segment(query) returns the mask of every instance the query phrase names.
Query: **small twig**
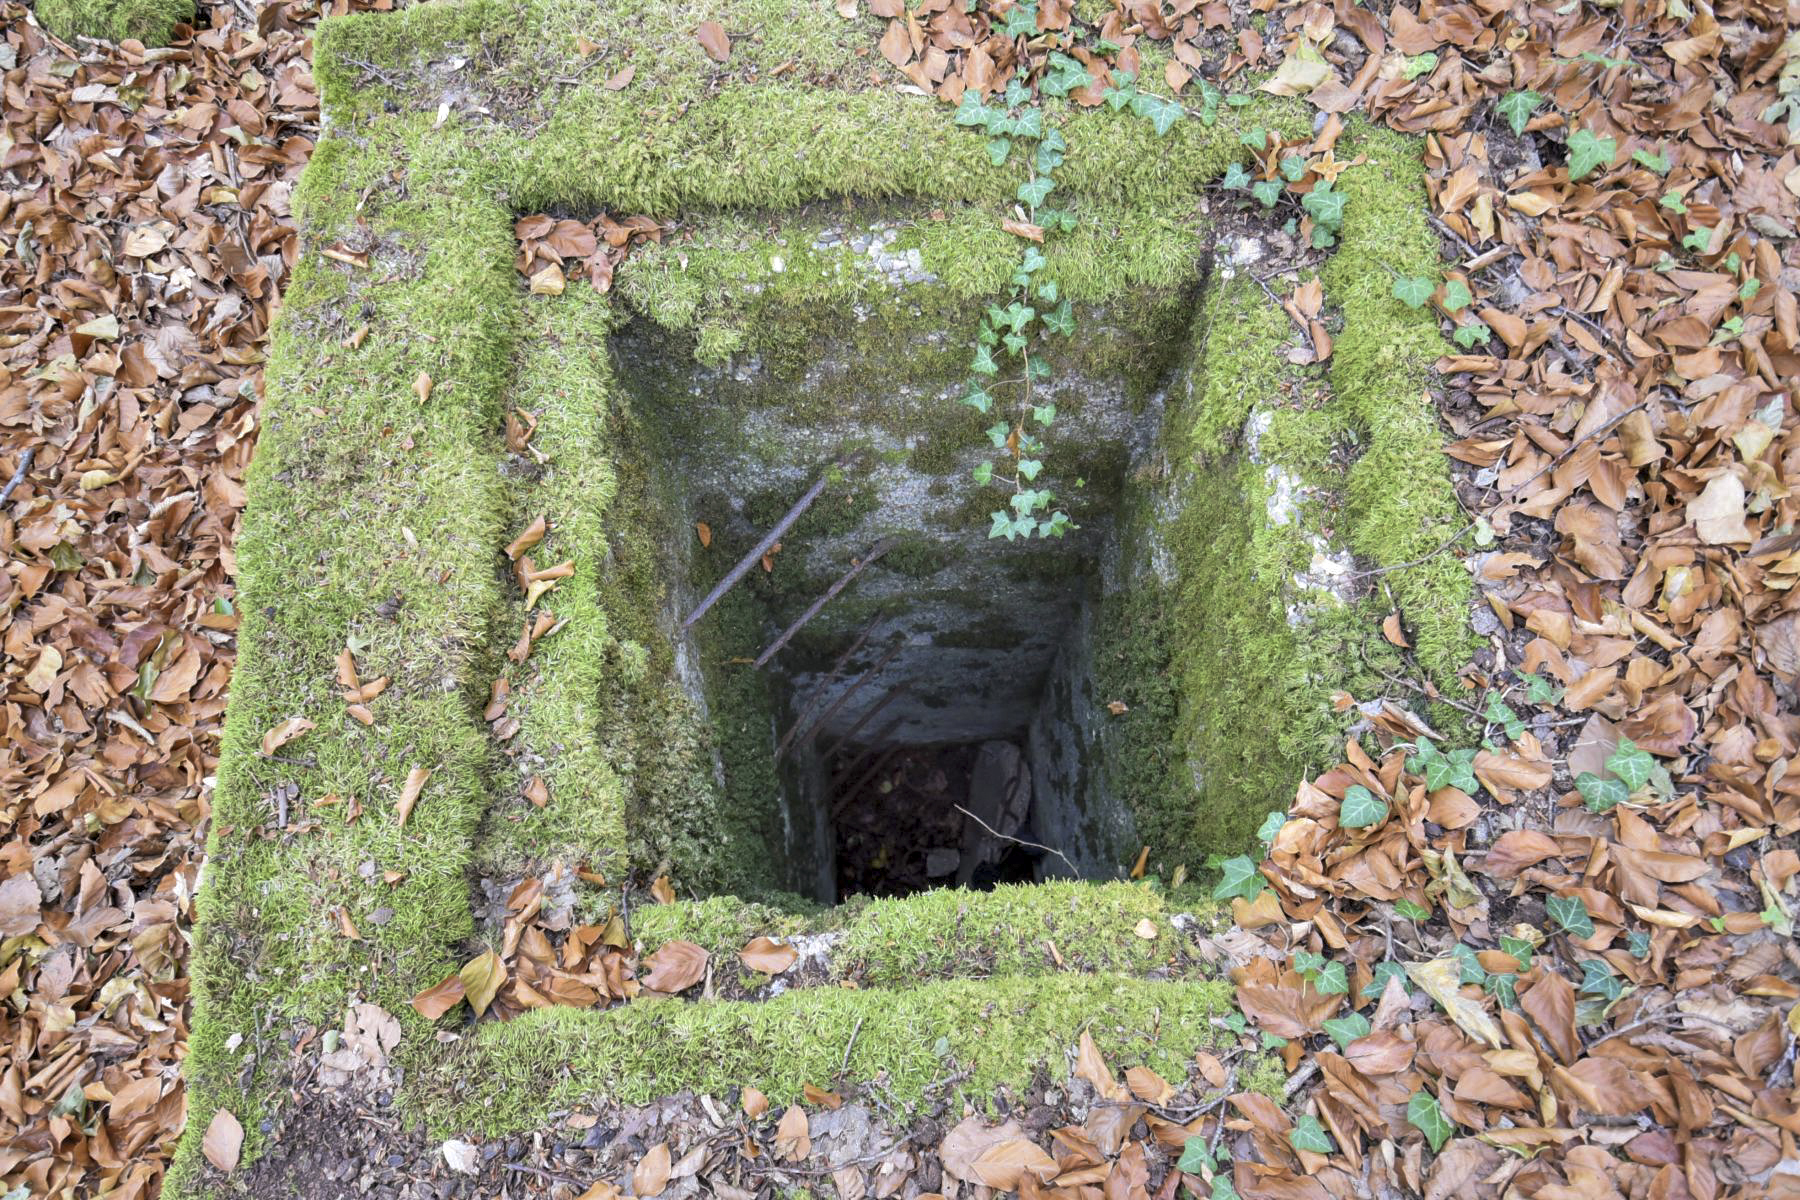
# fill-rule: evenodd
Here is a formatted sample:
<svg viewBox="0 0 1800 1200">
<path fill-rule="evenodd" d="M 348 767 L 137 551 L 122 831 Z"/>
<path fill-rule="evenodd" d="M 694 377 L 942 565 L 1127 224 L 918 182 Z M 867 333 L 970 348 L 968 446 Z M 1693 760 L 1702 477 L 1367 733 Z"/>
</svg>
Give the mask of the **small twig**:
<svg viewBox="0 0 1800 1200">
<path fill-rule="evenodd" d="M 859 1015 L 845 1049 L 838 1076 L 841 1081 L 846 1075 L 850 1057 L 864 1020 L 863 1016 Z"/>
<path fill-rule="evenodd" d="M 1485 720 L 1484 714 L 1473 707 L 1445 696 L 1441 693 L 1427 688 L 1406 677 L 1393 675 L 1385 671 L 1380 673 L 1391 683 L 1405 687 L 1434 701 L 1442 703 L 1465 713 Z"/>
<path fill-rule="evenodd" d="M 0 506 L 9 501 L 13 493 L 24 481 L 37 452 L 37 446 L 26 448 L 11 478 L 0 492 Z"/>
<path fill-rule="evenodd" d="M 956 809 L 976 822 L 992 836 L 1027 848 L 1039 850 L 1056 855 L 1068 866 L 1072 875 L 1079 877 L 1080 873 L 1072 862 L 1061 850 L 1037 843 L 1027 841 L 996 831 L 978 816 L 961 805 L 954 805 Z"/>
<path fill-rule="evenodd" d="M 1316 1060 L 1309 1059 L 1289 1078 L 1284 1086 L 1283 1102 L 1287 1103 L 1319 1069 Z"/>
<path fill-rule="evenodd" d="M 684 631 L 689 628 L 740 581 L 751 569 L 800 518 L 823 492 L 830 482 L 832 471 L 826 471 L 803 495 L 776 524 L 726 575 L 684 620 L 680 628 Z M 833 468 L 839 471 L 848 464 L 848 460 L 840 460 Z"/>
<path fill-rule="evenodd" d="M 868 1166 L 885 1160 L 897 1149 L 909 1143 L 911 1139 L 903 1136 L 876 1153 L 842 1163 L 835 1166 L 808 1168 L 771 1163 L 766 1165 L 748 1161 L 743 1164 L 746 1168 L 757 1171 L 807 1176 L 820 1176 L 832 1174 L 849 1166 Z"/>
<path fill-rule="evenodd" d="M 367 61 L 345 56 L 342 61 L 359 68 L 374 76 L 377 80 L 389 87 L 400 87 L 401 83 L 389 72 Z"/>
<path fill-rule="evenodd" d="M 753 668 L 760 669 L 777 653 L 834 598 L 868 566 L 882 557 L 895 543 L 894 538 L 881 538 L 865 556 L 856 562 L 779 635 L 754 661 Z"/>
<path fill-rule="evenodd" d="M 529 1174 L 550 1182 L 557 1183 L 574 1188 L 579 1188 L 583 1186 L 580 1181 L 568 1176 L 549 1171 L 545 1169 L 520 1163 L 505 1163 L 504 1169 L 512 1172 Z"/>
</svg>

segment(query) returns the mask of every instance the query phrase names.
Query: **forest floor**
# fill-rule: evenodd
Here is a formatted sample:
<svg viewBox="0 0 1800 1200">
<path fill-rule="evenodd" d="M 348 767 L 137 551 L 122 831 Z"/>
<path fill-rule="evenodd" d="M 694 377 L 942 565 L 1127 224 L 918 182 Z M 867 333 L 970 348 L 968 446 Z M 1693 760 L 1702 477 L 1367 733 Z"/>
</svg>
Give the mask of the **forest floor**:
<svg viewBox="0 0 1800 1200">
<path fill-rule="evenodd" d="M 1389 697 L 1320 697 L 1376 714 L 1341 765 L 1301 784 L 1286 822 L 1266 829 L 1267 855 L 1218 885 L 1239 926 L 1223 943 L 1251 1038 L 1279 1048 L 1292 1077 L 1286 1110 L 1199 1063 L 1216 1096 L 1079 1058 L 1097 1103 L 1083 1125 L 915 1129 L 904 1170 L 1080 1200 L 1199 1195 L 1657 1197 L 1796 1195 L 1800 773 L 1800 534 L 1790 480 L 1800 479 L 1800 44 L 1793 10 L 1770 3 L 1436 4 L 1378 12 L 1351 4 L 1132 0 L 1101 23 L 1112 71 L 1130 69 L 1138 42 L 1173 43 L 1163 82 L 1187 103 L 1265 72 L 1322 114 L 1311 142 L 1251 146 L 1255 179 L 1329 180 L 1340 117 L 1356 114 L 1426 138 L 1430 198 L 1447 265 L 1443 278 L 1392 280 L 1396 296 L 1438 311 L 1447 340 L 1436 388 L 1469 527 L 1439 552 L 1464 561 L 1483 589 L 1475 626 L 1488 643 L 1453 697 L 1486 731 L 1464 746 L 1420 740 L 1426 682 L 1395 677 Z M 308 42 L 317 4 L 201 5 L 197 30 L 166 49 L 56 42 L 11 0 L 0 5 L 0 456 L 4 706 L 0 710 L 0 1193 L 153 1196 L 183 1121 L 188 935 L 234 648 L 233 559 L 270 320 L 298 249 L 288 198 L 319 134 Z M 880 17 L 893 84 L 953 99 L 1017 51 L 983 0 L 970 21 L 937 0 L 907 14 L 896 0 L 839 0 L 843 18 Z M 564 1160 L 508 1176 L 487 1160 L 491 1188 L 610 1195 Z M 666 1139 L 630 1167 L 638 1195 L 671 1186 Z M 808 1123 L 768 1117 L 776 1152 L 799 1161 Z M 835 1173 L 844 1200 L 898 1189 L 892 1164 L 872 1182 Z M 1069 5 L 1042 0 L 1039 29 L 1067 28 Z M 1289 309 L 1316 345 L 1318 302 Z M 1400 614 L 1370 635 L 1407 643 Z"/>
</svg>

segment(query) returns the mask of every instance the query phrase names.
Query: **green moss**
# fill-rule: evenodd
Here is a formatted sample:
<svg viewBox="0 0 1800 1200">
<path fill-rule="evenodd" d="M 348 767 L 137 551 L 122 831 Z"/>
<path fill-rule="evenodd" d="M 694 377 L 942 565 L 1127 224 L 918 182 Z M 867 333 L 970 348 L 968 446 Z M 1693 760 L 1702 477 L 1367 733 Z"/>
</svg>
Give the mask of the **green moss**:
<svg viewBox="0 0 1800 1200">
<path fill-rule="evenodd" d="M 1433 363 L 1446 350 L 1432 313 L 1410 309 L 1391 294 L 1393 275 L 1438 275 L 1437 238 L 1427 223 L 1421 154 L 1417 141 L 1355 121 L 1349 149 L 1370 159 L 1339 177 L 1347 202 L 1342 244 L 1321 273 L 1327 295 L 1342 308 L 1345 322 L 1330 363 L 1331 385 L 1363 440 L 1362 451 L 1350 472 L 1347 494 L 1352 545 L 1359 555 L 1381 567 L 1394 567 L 1431 555 L 1463 524 L 1449 479 L 1443 433 L 1427 384 Z M 1456 672 L 1468 662 L 1477 644 L 1468 621 L 1472 589 L 1467 571 L 1453 555 L 1441 554 L 1384 576 L 1413 635 L 1419 661 L 1443 690 L 1452 690 Z M 1460 724 L 1450 709 L 1434 714 Z"/>
<path fill-rule="evenodd" d="M 135 39 L 150 47 L 168 45 L 176 25 L 192 25 L 195 17 L 195 0 L 37 0 L 35 11 L 38 21 L 58 38 L 72 42 L 81 37 L 113 42 Z"/>
<path fill-rule="evenodd" d="M 1124 976 L 1066 974 L 1041 978 L 950 980 L 901 991 L 802 988 L 765 1002 L 642 1002 L 602 1012 L 544 1008 L 506 1024 L 489 1024 L 424 1087 L 438 1094 L 434 1122 L 446 1131 L 470 1128 L 495 1133 L 529 1127 L 551 1112 L 601 1098 L 631 1105 L 683 1090 L 720 1095 L 740 1087 L 757 1087 L 778 1105 L 799 1099 L 803 1085 L 828 1086 L 837 1079 L 882 1080 L 895 1102 L 918 1099 L 934 1082 L 958 1075 L 958 1091 L 984 1107 L 1002 1084 L 1021 1089 L 1039 1069 L 1063 1078 L 1069 1049 L 1085 1029 L 1113 1063 L 1143 1063 L 1171 1078 L 1185 1079 L 1194 1051 L 1236 1040 L 1212 1024 L 1232 1009 L 1230 983 L 1157 983 Z"/>
</svg>

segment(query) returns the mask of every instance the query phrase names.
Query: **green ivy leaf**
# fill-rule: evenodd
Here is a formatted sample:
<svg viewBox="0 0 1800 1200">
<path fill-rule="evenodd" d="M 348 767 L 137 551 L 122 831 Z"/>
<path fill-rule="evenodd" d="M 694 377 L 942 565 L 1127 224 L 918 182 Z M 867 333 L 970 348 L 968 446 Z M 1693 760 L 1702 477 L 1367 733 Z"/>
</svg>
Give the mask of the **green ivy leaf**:
<svg viewBox="0 0 1800 1200">
<path fill-rule="evenodd" d="M 1687 215 L 1688 209 L 1680 192 L 1671 190 L 1665 193 L 1659 200 L 1659 206 L 1682 215 Z"/>
<path fill-rule="evenodd" d="M 1428 276 L 1401 276 L 1394 281 L 1392 295 L 1414 309 L 1420 309 L 1428 302 L 1435 289 L 1435 284 Z"/>
<path fill-rule="evenodd" d="M 960 104 L 954 115 L 955 124 L 967 126 L 986 126 L 992 118 L 992 110 L 982 103 L 980 96 L 975 90 L 971 89 L 963 93 Z"/>
<path fill-rule="evenodd" d="M 1564 689 L 1556 684 L 1548 677 L 1532 673 L 1523 676 L 1527 689 L 1527 694 L 1531 703 L 1542 706 L 1549 706 L 1558 704 L 1564 694 Z"/>
<path fill-rule="evenodd" d="M 983 461 L 973 470 L 973 478 L 978 485 L 985 486 L 991 482 L 993 476 L 994 466 L 991 461 Z"/>
<path fill-rule="evenodd" d="M 1020 137 L 1036 140 L 1044 136 L 1043 110 L 1036 108 L 1023 110 L 1013 123 L 1014 132 Z"/>
<path fill-rule="evenodd" d="M 1379 998 L 1385 990 L 1389 979 L 1397 979 L 1404 990 L 1410 992 L 1410 981 L 1403 964 L 1389 960 L 1379 963 L 1374 967 L 1372 980 L 1362 990 L 1361 997 L 1365 1000 L 1374 1000 Z"/>
<path fill-rule="evenodd" d="M 1497 102 L 1496 110 L 1508 123 L 1515 135 L 1523 136 L 1526 127 L 1535 111 L 1545 102 L 1546 97 L 1532 89 L 1508 93 Z"/>
<path fill-rule="evenodd" d="M 1484 322 L 1476 321 L 1456 327 L 1452 336 L 1456 343 L 1467 350 L 1477 344 L 1486 345 L 1491 337 L 1491 329 Z"/>
<path fill-rule="evenodd" d="M 1135 94 L 1135 88 L 1131 87 L 1128 81 L 1123 86 L 1110 86 L 1103 91 L 1102 98 L 1114 111 L 1123 110 L 1130 102 Z M 1121 72 L 1115 72 L 1115 77 L 1129 73 Z"/>
<path fill-rule="evenodd" d="M 1630 739 L 1622 736 L 1613 752 L 1605 762 L 1606 767 L 1621 779 L 1629 790 L 1634 792 L 1644 787 L 1649 781 L 1656 765 L 1653 757 Z"/>
<path fill-rule="evenodd" d="M 1475 950 L 1471 947 L 1459 942 L 1451 947 L 1451 956 L 1457 959 L 1460 967 L 1459 981 L 1464 984 L 1485 984 L 1489 974 L 1480 962 Z"/>
<path fill-rule="evenodd" d="M 1709 245 L 1712 238 L 1712 229 L 1705 226 L 1695 226 L 1689 233 L 1682 238 L 1681 244 L 1684 248 L 1697 253 L 1704 253 Z"/>
<path fill-rule="evenodd" d="M 1038 406 L 1033 406 L 1032 413 L 1033 419 L 1046 428 L 1053 424 L 1056 414 L 1056 406 L 1053 404 Z"/>
<path fill-rule="evenodd" d="M 1019 474 L 1028 481 L 1034 481 L 1042 469 L 1043 464 L 1040 460 L 1030 459 L 1020 459 L 1017 468 Z"/>
<path fill-rule="evenodd" d="M 1241 135 L 1239 139 L 1242 144 L 1259 151 L 1266 149 L 1268 144 L 1268 132 L 1263 126 L 1256 126 Z"/>
<path fill-rule="evenodd" d="M 997 166 L 1003 166 L 1010 155 L 1012 145 L 1011 141 L 1003 137 L 997 137 L 990 140 L 987 147 L 991 161 Z"/>
<path fill-rule="evenodd" d="M 1003 32 L 1007 37 L 1030 36 L 1035 35 L 1038 15 L 1036 3 L 1020 3 L 1007 10 L 1003 26 Z"/>
<path fill-rule="evenodd" d="M 1010 425 L 1004 421 L 998 421 L 985 431 L 996 448 L 1004 447 L 1011 431 Z"/>
<path fill-rule="evenodd" d="M 1563 932 L 1579 939 L 1592 938 L 1596 931 L 1590 914 L 1579 897 L 1551 897 L 1546 902 L 1546 911 L 1549 916 Z"/>
<path fill-rule="evenodd" d="M 1334 231 L 1342 225 L 1346 196 L 1331 189 L 1328 184 L 1322 183 L 1302 198 L 1302 207 L 1311 215 L 1316 223 Z"/>
<path fill-rule="evenodd" d="M 1672 168 L 1672 160 L 1665 154 L 1653 154 L 1643 149 L 1633 150 L 1632 159 L 1636 162 L 1660 176 L 1667 175 Z"/>
<path fill-rule="evenodd" d="M 1351 1042 L 1368 1035 L 1372 1030 L 1369 1020 L 1360 1013 L 1353 1011 L 1343 1017 L 1327 1019 L 1321 1022 L 1322 1029 L 1343 1049 L 1347 1048 Z"/>
<path fill-rule="evenodd" d="M 1305 155 L 1291 154 L 1280 159 L 1279 169 L 1282 176 L 1291 183 L 1298 183 L 1308 172 L 1308 161 Z"/>
<path fill-rule="evenodd" d="M 1042 315 L 1042 324 L 1047 331 L 1060 334 L 1066 337 L 1073 337 L 1076 327 L 1071 301 L 1066 296 L 1057 307 Z"/>
<path fill-rule="evenodd" d="M 1177 1169 L 1188 1174 L 1201 1174 L 1203 1169 L 1210 1172 L 1216 1165 L 1204 1136 L 1195 1135 L 1189 1137 L 1183 1146 L 1182 1152 L 1177 1164 Z"/>
<path fill-rule="evenodd" d="M 1395 903 L 1395 910 L 1399 915 L 1415 922 L 1429 920 L 1432 914 L 1430 909 L 1409 899 L 1403 898 Z"/>
<path fill-rule="evenodd" d="M 1445 1115 L 1437 1099 L 1428 1092 L 1421 1090 L 1412 1094 L 1407 1105 L 1407 1121 L 1423 1133 L 1435 1152 L 1440 1151 L 1444 1145 L 1456 1132 L 1456 1126 Z"/>
<path fill-rule="evenodd" d="M 1010 542 L 1017 536 L 1013 531 L 1011 514 L 1003 511 L 995 511 L 990 514 L 992 522 L 987 538 L 992 539 L 1003 536 Z"/>
<path fill-rule="evenodd" d="M 1473 299 L 1471 291 L 1462 280 L 1453 278 L 1446 281 L 1444 306 L 1447 311 L 1454 313 L 1470 305 Z"/>
<path fill-rule="evenodd" d="M 1386 818 L 1389 810 L 1388 805 L 1367 788 L 1361 785 L 1353 785 L 1348 788 L 1340 806 L 1339 822 L 1342 827 L 1356 829 L 1365 828 L 1378 824 Z"/>
<path fill-rule="evenodd" d="M 1525 729 L 1523 721 L 1515 711 L 1504 702 L 1499 691 L 1489 693 L 1487 704 L 1483 715 L 1487 720 L 1503 727 L 1509 739 L 1516 742 L 1523 736 Z"/>
<path fill-rule="evenodd" d="M 1625 984 L 1603 959 L 1588 959 L 1581 962 L 1583 977 L 1579 990 L 1582 994 L 1597 996 L 1609 1001 L 1617 999 L 1624 994 Z"/>
<path fill-rule="evenodd" d="M 1601 777 L 1590 772 L 1582 772 L 1575 778 L 1576 786 L 1588 810 L 1597 813 L 1604 813 L 1629 800 L 1630 791 L 1621 780 Z"/>
<path fill-rule="evenodd" d="M 1235 190 L 1241 190 L 1249 187 L 1253 179 L 1249 171 L 1241 164 L 1234 162 L 1229 164 L 1220 184 L 1225 188 Z"/>
<path fill-rule="evenodd" d="M 1636 957 L 1643 958 L 1648 955 L 1652 945 L 1652 939 L 1647 932 L 1640 930 L 1632 930 L 1627 935 L 1627 951 Z"/>
<path fill-rule="evenodd" d="M 1341 995 L 1349 992 L 1347 974 L 1343 963 L 1335 960 L 1327 962 L 1312 975 L 1312 982 L 1315 989 L 1320 995 Z"/>
<path fill-rule="evenodd" d="M 1265 208 L 1273 208 L 1278 201 L 1284 189 L 1281 180 L 1262 180 L 1252 184 L 1250 190 L 1254 198 Z"/>
<path fill-rule="evenodd" d="M 1040 174 L 1050 174 L 1062 164 L 1067 147 L 1066 139 L 1060 130 L 1054 128 L 1047 131 L 1038 144 L 1036 156 L 1036 168 Z"/>
<path fill-rule="evenodd" d="M 1287 1045 L 1287 1039 L 1263 1029 L 1260 1033 L 1260 1042 L 1263 1049 L 1268 1050 L 1279 1049 Z"/>
<path fill-rule="evenodd" d="M 985 414 L 991 410 L 993 403 L 993 399 L 980 384 L 971 383 L 969 392 L 962 399 L 962 403 L 974 408 L 977 412 Z"/>
<path fill-rule="evenodd" d="M 1473 772 L 1472 763 L 1476 753 L 1474 749 L 1452 751 L 1449 755 L 1442 754 L 1427 740 L 1421 738 L 1417 754 L 1409 760 L 1408 769 L 1425 775 L 1427 791 L 1435 791 L 1443 787 L 1452 787 L 1473 794 L 1479 786 Z"/>
<path fill-rule="evenodd" d="M 1271 811 L 1265 817 L 1257 832 L 1258 839 L 1266 845 L 1271 844 L 1287 821 L 1286 813 L 1281 811 Z"/>
<path fill-rule="evenodd" d="M 1493 996 L 1503 1007 L 1516 1010 L 1519 1006 L 1516 989 L 1517 977 L 1515 973 L 1492 973 L 1483 982 L 1484 991 Z"/>
<path fill-rule="evenodd" d="M 1065 512 L 1058 510 L 1052 513 L 1047 521 L 1039 523 L 1039 535 L 1045 537 L 1063 537 L 1068 529 L 1076 527 Z"/>
<path fill-rule="evenodd" d="M 1165 135 L 1182 115 L 1182 107 L 1174 101 L 1150 93 L 1138 92 L 1131 97 L 1131 108 L 1134 113 L 1151 121 L 1158 136 Z"/>
<path fill-rule="evenodd" d="M 1499 940 L 1499 948 L 1518 962 L 1521 971 L 1528 970 L 1535 953 L 1535 946 L 1530 940 L 1503 934 Z"/>
<path fill-rule="evenodd" d="M 1247 900 L 1254 900 L 1267 884 L 1257 868 L 1257 864 L 1247 856 L 1239 856 L 1228 860 L 1219 865 L 1223 875 L 1220 882 L 1213 890 L 1213 898 L 1222 900 L 1241 897 Z"/>
<path fill-rule="evenodd" d="M 1617 154 L 1618 144 L 1616 138 L 1599 136 L 1585 127 L 1574 130 L 1568 138 L 1568 164 L 1569 176 L 1572 181 L 1577 181 L 1592 173 L 1596 168 L 1610 165 Z"/>
<path fill-rule="evenodd" d="M 992 376 L 998 373 L 998 366 L 993 357 L 991 349 L 988 345 L 984 344 L 978 346 L 970 367 L 971 371 L 987 376 Z"/>
<path fill-rule="evenodd" d="M 1297 1120 L 1293 1129 L 1289 1131 L 1288 1136 L 1290 1143 L 1296 1150 L 1307 1151 L 1320 1154 L 1332 1154 L 1335 1149 L 1335 1144 L 1316 1116 L 1305 1114 Z"/>
<path fill-rule="evenodd" d="M 1042 175 L 1020 185 L 1017 192 L 1017 199 L 1029 208 L 1034 208 L 1042 204 L 1054 188 L 1054 180 Z"/>
</svg>

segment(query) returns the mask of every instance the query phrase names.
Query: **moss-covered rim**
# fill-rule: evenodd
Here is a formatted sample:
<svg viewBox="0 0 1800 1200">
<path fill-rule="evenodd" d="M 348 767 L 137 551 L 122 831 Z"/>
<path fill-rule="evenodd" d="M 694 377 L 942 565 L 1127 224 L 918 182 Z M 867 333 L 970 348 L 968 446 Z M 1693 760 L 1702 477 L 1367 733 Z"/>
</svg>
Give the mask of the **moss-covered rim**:
<svg viewBox="0 0 1800 1200">
<path fill-rule="evenodd" d="M 834 195 L 907 196 L 999 209 L 1016 184 L 941 107 L 866 83 L 867 27 L 772 0 L 643 1 L 598 8 L 571 0 L 468 0 L 324 22 L 315 59 L 329 126 L 294 200 L 305 244 L 271 350 L 262 433 L 239 556 L 243 621 L 197 933 L 189 1106 L 199 1117 L 228 1106 L 257 1140 L 283 1053 L 258 1059 L 246 1037 L 303 1022 L 332 1027 L 353 997 L 400 1015 L 409 1053 L 430 1061 L 433 1031 L 408 1008 L 408 998 L 446 973 L 475 934 L 467 883 L 483 818 L 504 778 L 481 720 L 502 628 L 516 629 L 517 604 L 494 559 L 522 523 L 519 492 L 495 469 L 527 319 L 511 264 L 513 214 L 540 209 L 668 213 L 688 208 L 779 209 Z M 1451 509 L 1424 379 L 1437 346 L 1430 322 L 1387 297 L 1388 270 L 1423 274 L 1435 256 L 1419 202 L 1417 150 L 1403 140 L 1357 127 L 1351 136 L 1370 163 L 1343 176 L 1351 208 L 1325 284 L 1346 317 L 1331 382 L 1365 439 L 1350 486 L 1352 544 L 1372 562 L 1392 566 L 1434 542 Z M 1147 228 L 1187 219 L 1199 187 L 1245 155 L 1238 134 L 1253 125 L 1304 129 L 1298 105 L 1259 99 L 1209 127 L 1186 121 L 1162 141 L 1140 122 L 1104 110 L 1066 113 L 1070 152 L 1060 181 L 1084 215 Z M 1074 239 L 1060 268 L 1065 290 L 1083 302 L 1179 283 L 1190 265 L 1175 255 L 1132 253 L 1144 240 Z M 1446 676 L 1462 658 L 1462 583 L 1449 561 L 1391 577 L 1429 668 Z M 356 797 L 366 814 L 352 825 L 328 811 L 316 833 L 274 830 L 275 789 L 292 786 L 303 810 L 325 796 Z M 369 727 L 345 719 L 332 664 L 349 643 L 363 677 L 391 676 Z M 595 1047 L 629 1024 L 650 1055 L 668 1029 L 651 1012 L 603 1021 L 552 1013 Z M 1009 1072 L 1037 1059 L 1074 1010 L 1034 1005 L 1028 1055 L 1004 1059 Z M 593 628 L 568 650 L 572 669 L 593 670 L 631 638 Z M 194 1120 L 169 1180 L 175 1195 L 207 1187 Z M 293 715 L 319 724 L 277 760 L 256 753 L 263 731 Z M 712 64 L 687 32 L 707 18 L 738 34 L 729 64 Z M 1217 1009 L 1208 985 L 1167 984 L 1154 1003 Z M 414 767 L 432 772 L 405 827 L 394 818 L 395 801 Z M 330 914 L 390 912 L 349 941 Z M 987 266 L 942 284 L 965 299 L 986 293 Z M 597 84 L 627 62 L 637 69 L 633 88 L 615 95 Z M 368 254 L 366 270 L 323 256 L 334 245 Z M 412 391 L 421 373 L 436 381 L 428 407 Z M 587 59 L 574 49 L 577 34 L 603 47 Z M 484 1032 L 502 1050 L 523 1031 Z M 595 435 L 592 466 L 604 465 L 606 442 Z M 919 1013 L 939 1021 L 945 993 Z M 1115 987 L 1098 975 L 1069 989 Z M 950 989 L 1000 987 L 951 979 Z"/>
</svg>

